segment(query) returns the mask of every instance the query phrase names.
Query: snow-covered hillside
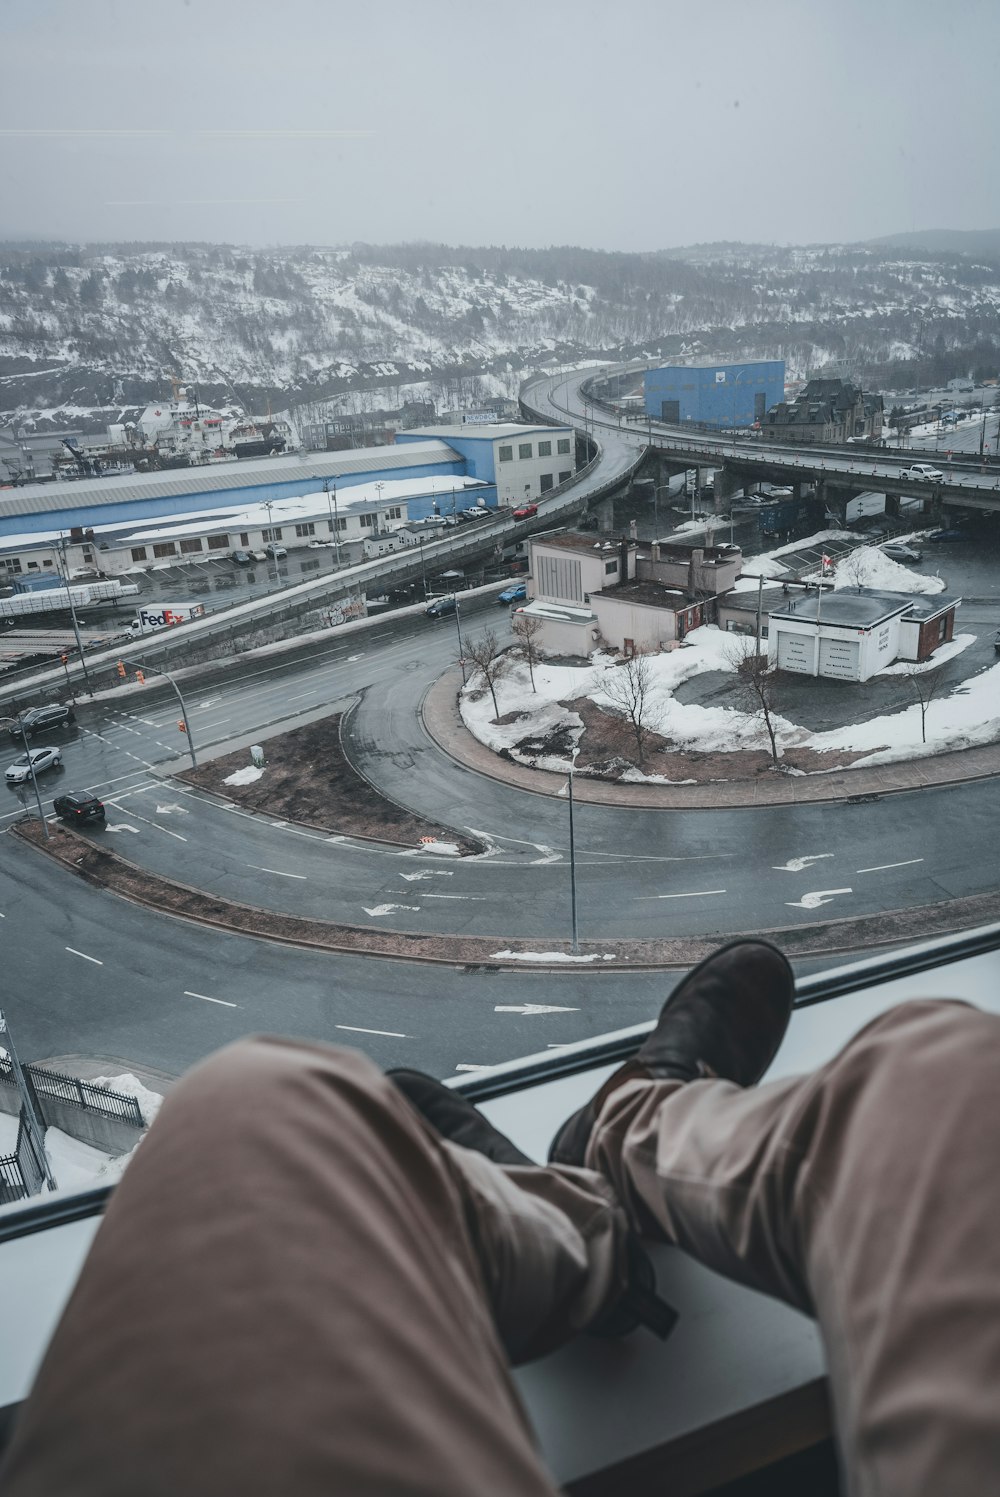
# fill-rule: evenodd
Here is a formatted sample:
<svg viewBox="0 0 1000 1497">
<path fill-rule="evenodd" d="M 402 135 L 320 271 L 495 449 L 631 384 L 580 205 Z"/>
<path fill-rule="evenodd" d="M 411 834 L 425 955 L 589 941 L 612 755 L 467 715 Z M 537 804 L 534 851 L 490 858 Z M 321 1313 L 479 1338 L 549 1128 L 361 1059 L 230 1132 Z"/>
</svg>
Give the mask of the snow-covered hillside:
<svg viewBox="0 0 1000 1497">
<path fill-rule="evenodd" d="M 262 250 L 210 245 L 105 246 L 0 246 L 0 413 L 92 407 L 110 402 L 117 382 L 121 400 L 134 403 L 163 393 L 167 372 L 198 384 L 208 398 L 239 392 L 293 406 L 352 390 L 382 388 L 390 401 L 400 389 L 480 378 L 483 394 L 514 393 L 523 374 L 550 360 L 638 354 L 667 358 L 685 350 L 723 356 L 784 356 L 790 378 L 802 377 L 834 359 L 865 370 L 902 360 L 993 358 L 1000 338 L 1000 268 L 957 257 L 906 258 L 899 250 L 844 247 L 701 246 L 679 258 L 578 250 L 452 249 L 432 245 Z"/>
</svg>

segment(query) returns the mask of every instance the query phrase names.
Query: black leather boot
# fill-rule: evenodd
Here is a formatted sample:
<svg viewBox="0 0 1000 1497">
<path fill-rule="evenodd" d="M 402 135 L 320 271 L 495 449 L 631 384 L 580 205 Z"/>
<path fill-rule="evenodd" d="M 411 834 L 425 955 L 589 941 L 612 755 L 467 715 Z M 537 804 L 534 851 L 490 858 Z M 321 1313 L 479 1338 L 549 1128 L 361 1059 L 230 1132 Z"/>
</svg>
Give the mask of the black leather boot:
<svg viewBox="0 0 1000 1497">
<path fill-rule="evenodd" d="M 612 1075 L 589 1102 L 561 1126 L 549 1150 L 549 1163 L 582 1166 L 590 1136 L 605 1099 L 620 1085 L 635 1078 L 692 1080 L 711 1075 L 747 1087 L 759 1080 L 773 1060 L 786 1031 L 794 999 L 794 977 L 786 957 L 775 947 L 765 941 L 748 939 L 731 942 L 707 957 L 684 977 L 665 1002 L 657 1024 L 634 1057 Z"/>
</svg>

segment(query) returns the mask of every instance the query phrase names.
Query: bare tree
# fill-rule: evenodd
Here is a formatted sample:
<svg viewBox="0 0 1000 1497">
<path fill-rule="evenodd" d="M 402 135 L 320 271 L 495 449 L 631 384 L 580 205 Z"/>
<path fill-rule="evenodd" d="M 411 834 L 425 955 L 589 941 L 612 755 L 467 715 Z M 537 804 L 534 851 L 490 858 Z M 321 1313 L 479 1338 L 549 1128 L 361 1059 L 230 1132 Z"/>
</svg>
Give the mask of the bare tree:
<svg viewBox="0 0 1000 1497">
<path fill-rule="evenodd" d="M 938 669 L 926 672 L 916 670 L 902 674 L 902 679 L 912 690 L 920 707 L 922 742 L 926 744 L 926 713 L 931 702 L 938 693 L 943 683 Z"/>
<path fill-rule="evenodd" d="M 491 693 L 496 716 L 500 716 L 495 687 L 509 669 L 509 658 L 504 652 L 493 629 L 487 629 L 478 639 L 472 640 L 466 639 L 464 643 L 465 656 L 482 676 Z"/>
<path fill-rule="evenodd" d="M 533 615 L 517 612 L 511 622 L 511 631 L 518 642 L 518 646 L 528 665 L 532 691 L 536 691 L 533 672 L 534 665 L 542 659 L 542 652 L 537 640 L 542 628 L 542 621 Z"/>
<path fill-rule="evenodd" d="M 649 731 L 650 701 L 653 675 L 648 652 L 638 651 L 601 674 L 599 683 L 601 693 L 606 697 L 614 711 L 628 720 L 635 740 L 638 764 L 640 768 L 644 765 L 646 744 Z"/>
<path fill-rule="evenodd" d="M 761 717 L 769 739 L 773 765 L 777 768 L 779 761 L 774 724 L 775 708 L 775 692 L 777 681 L 777 664 L 771 660 L 766 652 L 758 653 L 757 642 L 753 636 L 738 636 L 730 643 L 729 654 L 737 675 L 738 692 L 748 712 Z"/>
<path fill-rule="evenodd" d="M 836 563 L 836 571 L 838 578 L 843 578 L 848 584 L 856 586 L 859 593 L 865 584 L 868 574 L 868 560 L 873 554 L 873 548 L 867 545 L 863 545 L 848 553 Z"/>
</svg>

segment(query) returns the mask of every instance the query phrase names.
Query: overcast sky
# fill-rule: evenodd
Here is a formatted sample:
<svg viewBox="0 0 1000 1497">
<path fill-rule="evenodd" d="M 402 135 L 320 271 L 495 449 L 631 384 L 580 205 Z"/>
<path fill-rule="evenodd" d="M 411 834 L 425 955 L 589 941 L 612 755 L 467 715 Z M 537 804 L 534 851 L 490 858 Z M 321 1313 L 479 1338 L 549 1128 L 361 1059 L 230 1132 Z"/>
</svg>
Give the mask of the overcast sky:
<svg viewBox="0 0 1000 1497">
<path fill-rule="evenodd" d="M 996 74 L 1000 43 L 998 0 L 833 0 L 684 0 L 358 0 L 0 0 L 0 237 L 334 244 L 409 240 L 652 249 L 723 239 L 797 243 L 852 240 L 919 228 L 985 228 L 999 225 Z"/>
</svg>

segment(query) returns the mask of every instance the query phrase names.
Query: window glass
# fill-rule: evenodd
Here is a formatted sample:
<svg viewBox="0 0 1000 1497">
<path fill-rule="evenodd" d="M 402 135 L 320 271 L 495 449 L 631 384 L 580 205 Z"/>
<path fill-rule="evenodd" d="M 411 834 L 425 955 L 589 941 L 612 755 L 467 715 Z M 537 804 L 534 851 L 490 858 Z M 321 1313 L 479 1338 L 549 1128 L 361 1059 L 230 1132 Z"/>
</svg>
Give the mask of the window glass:
<svg viewBox="0 0 1000 1497">
<path fill-rule="evenodd" d="M 199 538 L 187 538 L 180 541 L 180 550 L 182 554 L 200 553 L 203 549 L 203 541 Z"/>
<path fill-rule="evenodd" d="M 300 538 L 313 536 L 315 533 L 315 524 L 311 523 L 296 524 L 295 529 L 296 536 Z"/>
<path fill-rule="evenodd" d="M 175 543 L 171 542 L 155 543 L 153 549 L 154 558 L 163 558 L 177 555 Z"/>
<path fill-rule="evenodd" d="M 513 456 L 513 449 L 511 445 L 501 445 L 498 449 L 498 455 L 501 462 L 511 461 Z"/>
<path fill-rule="evenodd" d="M 569 453 L 571 449 L 570 438 L 561 438 L 557 440 L 557 454 L 565 455 Z"/>
<path fill-rule="evenodd" d="M 208 546 L 209 550 L 215 549 L 220 550 L 227 549 L 229 544 L 229 535 L 218 535 L 208 537 Z"/>
<path fill-rule="evenodd" d="M 539 441 L 538 446 L 538 457 L 547 457 L 551 455 L 551 441 Z"/>
<path fill-rule="evenodd" d="M 131 559 L 135 562 L 139 562 L 147 560 L 147 548 L 139 546 L 131 549 Z"/>
<path fill-rule="evenodd" d="M 519 459 L 530 459 L 532 456 L 532 443 L 520 443 L 518 449 Z"/>
</svg>

